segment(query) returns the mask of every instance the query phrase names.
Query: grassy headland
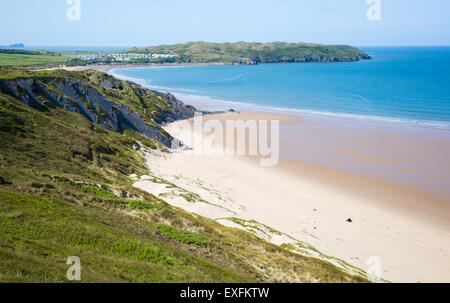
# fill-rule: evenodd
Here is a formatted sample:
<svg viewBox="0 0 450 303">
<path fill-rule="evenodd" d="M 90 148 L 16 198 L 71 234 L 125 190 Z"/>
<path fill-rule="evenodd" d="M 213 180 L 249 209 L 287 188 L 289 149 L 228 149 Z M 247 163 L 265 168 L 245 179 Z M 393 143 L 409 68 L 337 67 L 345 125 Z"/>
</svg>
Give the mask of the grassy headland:
<svg viewBox="0 0 450 303">
<path fill-rule="evenodd" d="M 227 43 L 188 42 L 183 44 L 165 45 L 142 48 L 133 48 L 126 51 L 132 53 L 172 54 L 176 56 L 169 58 L 163 58 L 158 60 L 162 62 L 199 63 L 253 64 L 264 63 L 295 62 L 337 62 L 358 61 L 364 59 L 371 59 L 368 55 L 354 47 L 343 45 L 325 45 L 301 43 L 286 43 L 282 42 L 262 43 L 249 43 L 245 42 Z"/>
</svg>

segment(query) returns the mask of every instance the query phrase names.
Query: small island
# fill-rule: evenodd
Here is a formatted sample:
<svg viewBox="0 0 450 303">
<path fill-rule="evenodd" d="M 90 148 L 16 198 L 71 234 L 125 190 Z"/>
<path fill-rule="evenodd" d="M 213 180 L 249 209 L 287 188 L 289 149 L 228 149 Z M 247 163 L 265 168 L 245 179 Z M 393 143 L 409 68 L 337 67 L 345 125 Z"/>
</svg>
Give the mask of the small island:
<svg viewBox="0 0 450 303">
<path fill-rule="evenodd" d="M 15 44 L 11 44 L 6 46 L 0 46 L 1 47 L 16 48 L 23 48 L 26 46 L 22 43 L 13 43 Z"/>
<path fill-rule="evenodd" d="M 17 43 L 9 45 L 10 48 L 23 48 L 26 46 L 22 43 Z"/>
</svg>

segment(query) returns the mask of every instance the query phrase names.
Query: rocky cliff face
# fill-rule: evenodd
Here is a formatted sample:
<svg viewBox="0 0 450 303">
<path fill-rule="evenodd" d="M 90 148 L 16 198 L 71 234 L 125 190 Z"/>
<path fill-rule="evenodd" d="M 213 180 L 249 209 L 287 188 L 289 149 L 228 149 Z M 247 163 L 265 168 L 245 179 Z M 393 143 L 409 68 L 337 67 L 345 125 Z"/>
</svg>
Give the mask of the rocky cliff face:
<svg viewBox="0 0 450 303">
<path fill-rule="evenodd" d="M 80 113 L 90 121 L 101 126 L 110 131 L 121 132 L 125 129 L 131 129 L 147 137 L 155 140 L 170 148 L 178 148 L 183 144 L 171 136 L 161 128 L 160 124 L 177 120 L 191 118 L 194 114 L 195 108 L 186 105 L 171 94 L 148 90 L 130 82 L 119 80 L 102 73 L 94 72 L 95 79 L 83 76 L 78 78 L 58 75 L 41 77 L 37 75 L 33 77 L 13 78 L 0 79 L 0 92 L 13 96 L 35 109 L 43 111 L 47 111 L 56 107 L 60 107 L 72 112 Z M 126 90 L 126 95 L 120 93 Z"/>
<path fill-rule="evenodd" d="M 190 105 L 186 105 L 181 101 L 176 98 L 173 94 L 169 93 L 165 93 L 157 91 L 151 90 L 154 95 L 170 102 L 171 107 L 174 109 L 172 112 L 168 112 L 160 119 L 155 122 L 160 123 L 166 123 L 173 122 L 177 120 L 181 120 L 188 119 L 194 116 L 196 109 Z"/>
</svg>

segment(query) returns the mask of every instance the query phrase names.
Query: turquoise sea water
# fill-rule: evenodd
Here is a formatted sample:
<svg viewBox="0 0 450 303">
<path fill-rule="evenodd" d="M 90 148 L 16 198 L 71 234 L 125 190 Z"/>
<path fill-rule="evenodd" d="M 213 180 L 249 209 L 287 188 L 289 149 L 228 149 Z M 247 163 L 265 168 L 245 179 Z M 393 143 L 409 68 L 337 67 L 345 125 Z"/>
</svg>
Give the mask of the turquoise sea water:
<svg viewBox="0 0 450 303">
<path fill-rule="evenodd" d="M 264 64 L 253 66 L 233 66 L 229 65 L 137 68 L 129 69 L 118 69 L 111 72 L 117 76 L 133 80 L 147 87 L 171 92 L 191 100 L 198 99 L 207 104 L 209 99 L 219 107 L 221 101 L 223 109 L 231 107 L 238 109 L 246 104 L 275 109 L 324 114 L 376 120 L 385 122 L 400 123 L 450 129 L 450 47 L 404 47 L 392 48 L 372 47 L 362 49 L 372 56 L 372 60 L 347 63 L 312 63 Z"/>
</svg>

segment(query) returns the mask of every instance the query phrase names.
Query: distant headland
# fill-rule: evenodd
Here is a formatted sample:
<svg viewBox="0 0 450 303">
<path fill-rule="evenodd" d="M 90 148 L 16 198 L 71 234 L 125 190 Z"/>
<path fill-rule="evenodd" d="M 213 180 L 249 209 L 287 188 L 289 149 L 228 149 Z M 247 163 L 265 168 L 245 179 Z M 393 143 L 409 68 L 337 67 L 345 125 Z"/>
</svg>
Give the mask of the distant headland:
<svg viewBox="0 0 450 303">
<path fill-rule="evenodd" d="M 125 53 L 150 54 L 165 54 L 171 56 L 162 58 L 158 61 L 177 63 L 216 63 L 239 64 L 276 63 L 285 62 L 343 62 L 358 61 L 366 59 L 371 59 L 371 57 L 357 48 L 346 45 L 327 45 L 303 43 L 269 42 L 271 43 L 251 43 L 247 42 L 227 43 L 193 42 L 184 43 L 182 44 L 153 46 L 142 48 L 133 48 L 125 51 Z"/>
</svg>

